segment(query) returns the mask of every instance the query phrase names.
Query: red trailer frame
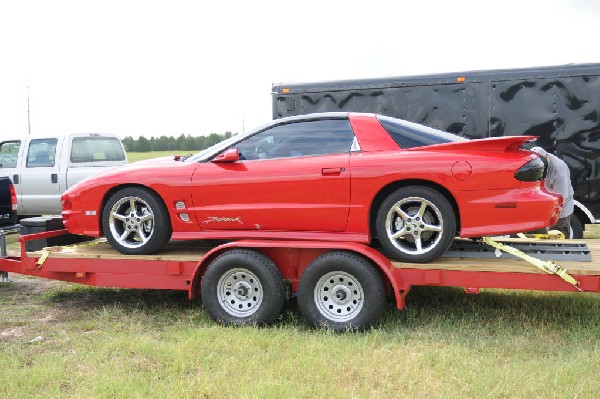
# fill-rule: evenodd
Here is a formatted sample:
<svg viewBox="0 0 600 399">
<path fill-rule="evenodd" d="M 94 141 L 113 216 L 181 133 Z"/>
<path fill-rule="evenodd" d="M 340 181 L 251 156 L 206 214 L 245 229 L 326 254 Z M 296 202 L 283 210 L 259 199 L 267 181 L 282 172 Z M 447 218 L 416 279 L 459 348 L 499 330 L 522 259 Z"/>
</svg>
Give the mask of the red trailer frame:
<svg viewBox="0 0 600 399">
<path fill-rule="evenodd" d="M 495 288 L 552 291 L 569 291 L 578 292 L 576 288 L 554 275 L 546 274 L 525 262 L 517 263 L 513 260 L 460 258 L 442 259 L 426 264 L 413 264 L 394 262 L 375 249 L 362 244 L 346 242 L 291 241 L 279 240 L 241 240 L 203 248 L 197 248 L 192 252 L 180 251 L 176 248 L 157 255 L 122 255 L 113 250 L 106 244 L 86 243 L 69 247 L 48 248 L 37 252 L 25 252 L 26 242 L 68 234 L 66 230 L 57 230 L 18 237 L 21 242 L 21 254 L 0 259 L 0 270 L 15 273 L 94 286 L 147 289 L 187 290 L 190 299 L 200 295 L 201 280 L 207 268 L 216 257 L 232 249 L 252 249 L 265 255 L 274 262 L 284 279 L 290 283 L 292 293 L 296 292 L 305 269 L 319 256 L 331 251 L 348 251 L 364 257 L 379 270 L 389 294 L 394 295 L 398 310 L 405 307 L 405 298 L 412 286 L 444 286 L 465 287 L 467 293 L 478 293 L 480 288 Z M 579 283 L 583 292 L 600 292 L 600 266 L 594 264 L 594 259 L 600 259 L 600 245 L 588 241 L 592 256 L 592 262 L 560 262 Z"/>
</svg>

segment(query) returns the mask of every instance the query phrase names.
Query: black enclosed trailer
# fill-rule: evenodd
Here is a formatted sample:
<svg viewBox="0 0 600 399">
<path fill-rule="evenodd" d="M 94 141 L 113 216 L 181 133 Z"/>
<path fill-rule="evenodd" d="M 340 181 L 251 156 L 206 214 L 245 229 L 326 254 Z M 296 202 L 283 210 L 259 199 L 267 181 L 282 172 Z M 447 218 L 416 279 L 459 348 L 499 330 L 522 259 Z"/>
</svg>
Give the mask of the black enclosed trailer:
<svg viewBox="0 0 600 399">
<path fill-rule="evenodd" d="M 551 150 L 569 164 L 576 201 L 575 217 L 571 223 L 579 239 L 584 223 L 600 223 L 600 64 L 573 64 L 571 65 L 517 69 L 463 72 L 431 75 L 306 83 L 283 83 L 273 85 L 273 118 L 321 112 L 338 111 L 372 112 L 404 119 L 470 138 L 480 138 L 510 135 L 534 135 L 540 137 L 536 144 Z"/>
</svg>

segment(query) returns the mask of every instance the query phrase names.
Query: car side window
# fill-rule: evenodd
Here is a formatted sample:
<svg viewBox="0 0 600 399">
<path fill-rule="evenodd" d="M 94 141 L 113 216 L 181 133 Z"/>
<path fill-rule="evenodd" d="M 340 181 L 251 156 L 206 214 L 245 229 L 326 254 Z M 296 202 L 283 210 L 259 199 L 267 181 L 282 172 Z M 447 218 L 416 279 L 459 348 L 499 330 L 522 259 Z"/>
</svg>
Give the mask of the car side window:
<svg viewBox="0 0 600 399">
<path fill-rule="evenodd" d="M 30 141 L 26 164 L 26 167 L 53 167 L 55 164 L 55 157 L 56 153 L 57 139 L 53 138 L 49 139 L 35 139 Z"/>
<path fill-rule="evenodd" d="M 327 119 L 329 120 L 305 121 L 294 122 L 276 126 L 258 133 L 235 145 L 240 154 L 240 159 L 251 160 L 328 155 L 346 153 L 350 151 L 354 138 L 354 134 L 348 119 Z"/>
<path fill-rule="evenodd" d="M 13 141 L 8 141 L 0 143 L 0 168 L 12 168 L 16 167 L 17 163 L 18 154 L 21 142 L 17 140 Z"/>
</svg>

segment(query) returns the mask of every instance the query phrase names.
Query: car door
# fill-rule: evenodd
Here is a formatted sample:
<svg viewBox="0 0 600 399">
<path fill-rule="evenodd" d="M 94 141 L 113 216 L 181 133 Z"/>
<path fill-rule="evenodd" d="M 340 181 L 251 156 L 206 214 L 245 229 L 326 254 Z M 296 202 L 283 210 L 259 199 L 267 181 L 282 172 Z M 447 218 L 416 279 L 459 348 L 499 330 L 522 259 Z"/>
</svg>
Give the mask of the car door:
<svg viewBox="0 0 600 399">
<path fill-rule="evenodd" d="M 39 139 L 32 139 L 29 144 L 24 166 L 21 170 L 20 181 L 21 201 L 23 208 L 22 214 L 57 214 L 61 212 L 60 196 L 61 192 L 58 181 L 59 165 L 58 138 L 41 138 Z"/>
<path fill-rule="evenodd" d="M 345 230 L 348 217 L 350 198 L 350 183 L 349 154 L 354 135 L 347 119 L 330 119 L 289 123 L 275 126 L 258 133 L 233 146 L 239 152 L 239 161 L 224 163 L 205 162 L 196 169 L 192 178 L 194 208 L 202 230 L 248 229 L 294 231 L 314 231 L 333 232 Z"/>
</svg>

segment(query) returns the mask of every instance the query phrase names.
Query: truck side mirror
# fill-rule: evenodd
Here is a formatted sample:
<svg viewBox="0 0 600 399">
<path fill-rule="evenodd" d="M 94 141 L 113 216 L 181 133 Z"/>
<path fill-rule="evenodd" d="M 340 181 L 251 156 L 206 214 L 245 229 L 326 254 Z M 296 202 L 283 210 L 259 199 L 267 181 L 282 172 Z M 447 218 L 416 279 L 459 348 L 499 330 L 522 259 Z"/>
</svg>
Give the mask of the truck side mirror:
<svg viewBox="0 0 600 399">
<path fill-rule="evenodd" d="M 211 161 L 214 163 L 230 163 L 234 162 L 239 161 L 239 153 L 237 148 L 231 148 L 233 149 L 229 149 L 218 155 Z"/>
</svg>

